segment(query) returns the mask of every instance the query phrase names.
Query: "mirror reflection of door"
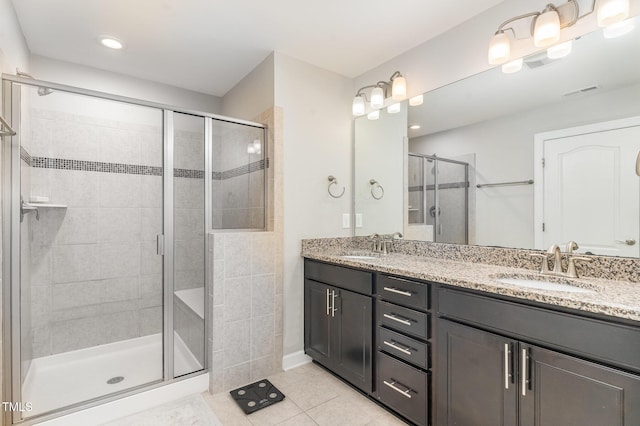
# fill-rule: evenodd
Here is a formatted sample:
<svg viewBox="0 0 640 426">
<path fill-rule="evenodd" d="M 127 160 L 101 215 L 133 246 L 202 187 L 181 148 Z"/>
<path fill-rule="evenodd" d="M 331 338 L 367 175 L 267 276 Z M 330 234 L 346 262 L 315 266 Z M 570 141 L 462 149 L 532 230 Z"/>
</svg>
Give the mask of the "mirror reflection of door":
<svg viewBox="0 0 640 426">
<path fill-rule="evenodd" d="M 575 240 L 580 246 L 579 252 L 615 256 L 636 257 L 640 255 L 639 243 L 640 237 L 639 221 L 640 213 L 640 179 L 635 172 L 635 163 L 640 144 L 640 117 L 633 119 L 621 120 L 557 132 L 559 136 L 554 138 L 552 133 L 548 133 L 543 142 L 544 161 L 543 176 L 544 193 L 542 198 L 544 231 L 542 235 L 543 247 Z"/>
</svg>

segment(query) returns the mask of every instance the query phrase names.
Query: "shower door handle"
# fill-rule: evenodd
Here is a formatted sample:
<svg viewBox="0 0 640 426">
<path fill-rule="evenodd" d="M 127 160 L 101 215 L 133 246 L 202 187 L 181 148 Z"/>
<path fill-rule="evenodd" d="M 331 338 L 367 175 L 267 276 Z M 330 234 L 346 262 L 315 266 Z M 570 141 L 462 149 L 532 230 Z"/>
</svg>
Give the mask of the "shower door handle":
<svg viewBox="0 0 640 426">
<path fill-rule="evenodd" d="M 158 234 L 157 237 L 157 254 L 163 256 L 161 255 L 165 255 L 165 250 L 164 235 L 160 234 Z"/>
</svg>

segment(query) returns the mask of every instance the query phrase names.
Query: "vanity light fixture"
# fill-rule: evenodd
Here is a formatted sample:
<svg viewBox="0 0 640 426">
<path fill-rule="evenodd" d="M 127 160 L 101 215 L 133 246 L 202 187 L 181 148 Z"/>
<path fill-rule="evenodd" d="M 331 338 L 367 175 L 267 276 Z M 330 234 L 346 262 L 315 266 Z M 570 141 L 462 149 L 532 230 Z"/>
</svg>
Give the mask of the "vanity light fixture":
<svg viewBox="0 0 640 426">
<path fill-rule="evenodd" d="M 99 39 L 100 43 L 104 46 L 108 48 L 116 50 L 120 50 L 124 48 L 124 43 L 121 41 L 113 37 L 107 36 L 101 36 Z"/>
<path fill-rule="evenodd" d="M 376 120 L 379 118 L 380 114 L 380 110 L 376 110 L 371 112 L 367 115 L 367 118 L 370 120 Z"/>
<path fill-rule="evenodd" d="M 387 113 L 392 114 L 399 113 L 401 110 L 401 104 L 399 103 L 395 103 L 390 105 L 387 107 Z"/>
<path fill-rule="evenodd" d="M 599 26 L 605 27 L 605 36 L 616 33 L 616 26 L 626 20 L 629 16 L 629 0 L 593 0 L 590 10 L 580 16 L 578 0 L 568 0 L 567 2 L 558 6 L 549 3 L 541 12 L 530 12 L 509 19 L 502 23 L 490 41 L 488 52 L 488 62 L 492 65 L 499 65 L 514 61 L 511 57 L 511 45 L 512 39 L 519 39 L 533 38 L 533 44 L 538 47 L 547 47 L 548 58 L 555 59 L 563 57 L 571 53 L 571 40 L 560 43 L 562 29 L 572 26 L 582 19 L 595 12 L 597 16 L 597 21 Z M 525 36 L 519 37 L 513 24 L 524 19 L 530 20 L 530 29 Z M 508 65 L 507 69 L 513 69 Z"/>
<path fill-rule="evenodd" d="M 379 109 L 383 107 L 385 99 L 390 96 L 395 100 L 399 101 L 406 98 L 407 90 L 406 80 L 398 70 L 390 77 L 389 81 L 379 81 L 375 84 L 364 86 L 358 90 L 353 100 L 352 107 L 352 112 L 354 116 L 360 116 L 365 114 L 366 108 L 365 102 L 369 102 L 371 109 Z M 366 96 L 365 89 L 372 89 L 370 95 L 370 99 Z M 389 95 L 389 89 L 391 89 L 391 93 Z"/>
<path fill-rule="evenodd" d="M 508 62 L 502 65 L 502 72 L 506 74 L 509 74 L 518 72 L 522 69 L 523 65 L 523 58 L 518 58 L 518 59 Z"/>
<path fill-rule="evenodd" d="M 423 94 L 420 94 L 409 99 L 409 105 L 412 106 L 419 106 L 423 104 Z"/>
</svg>

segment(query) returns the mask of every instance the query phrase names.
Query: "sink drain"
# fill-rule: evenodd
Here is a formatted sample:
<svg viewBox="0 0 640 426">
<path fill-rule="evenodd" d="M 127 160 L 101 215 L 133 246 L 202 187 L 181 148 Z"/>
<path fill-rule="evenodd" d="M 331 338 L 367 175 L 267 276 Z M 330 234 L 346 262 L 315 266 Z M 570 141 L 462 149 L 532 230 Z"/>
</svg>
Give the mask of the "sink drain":
<svg viewBox="0 0 640 426">
<path fill-rule="evenodd" d="M 123 376 L 117 376 L 107 380 L 106 384 L 116 384 L 121 382 L 125 379 L 124 378 Z"/>
</svg>

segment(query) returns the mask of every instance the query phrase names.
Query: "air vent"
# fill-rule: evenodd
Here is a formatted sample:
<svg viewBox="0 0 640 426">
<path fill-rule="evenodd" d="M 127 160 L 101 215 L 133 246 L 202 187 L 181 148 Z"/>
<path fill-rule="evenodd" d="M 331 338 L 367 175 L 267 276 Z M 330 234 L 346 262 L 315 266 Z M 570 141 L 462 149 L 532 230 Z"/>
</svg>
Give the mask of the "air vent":
<svg viewBox="0 0 640 426">
<path fill-rule="evenodd" d="M 583 94 L 589 93 L 598 90 L 600 87 L 596 84 L 568 92 L 563 95 L 565 97 L 570 97 Z"/>
</svg>

